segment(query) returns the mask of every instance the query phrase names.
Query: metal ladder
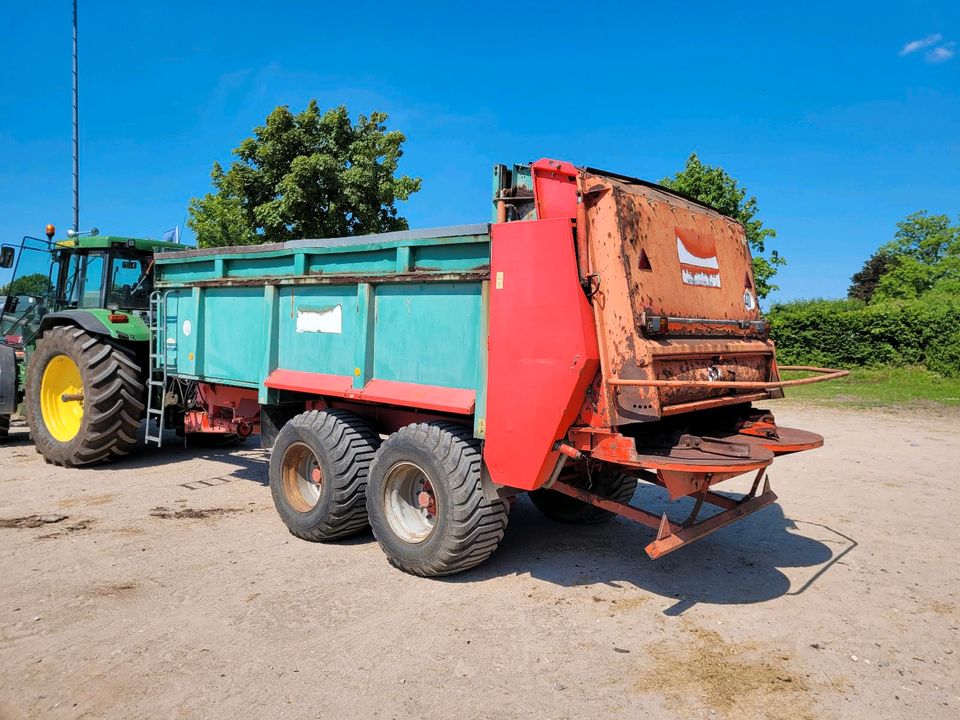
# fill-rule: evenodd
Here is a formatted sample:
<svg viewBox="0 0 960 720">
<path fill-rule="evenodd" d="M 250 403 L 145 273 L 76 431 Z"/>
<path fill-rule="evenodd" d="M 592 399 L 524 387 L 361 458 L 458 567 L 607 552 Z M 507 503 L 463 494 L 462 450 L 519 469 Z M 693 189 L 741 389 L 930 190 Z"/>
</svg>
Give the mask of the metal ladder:
<svg viewBox="0 0 960 720">
<path fill-rule="evenodd" d="M 166 319 L 165 309 L 168 292 L 153 291 L 150 297 L 150 351 L 149 355 L 150 369 L 147 385 L 147 397 L 145 439 L 146 443 L 154 442 L 161 448 L 164 428 L 164 415 L 168 380 L 167 369 Z M 155 434 L 151 434 L 151 421 L 157 418 L 157 430 Z M 159 406 L 157 406 L 156 396 L 159 396 Z"/>
</svg>

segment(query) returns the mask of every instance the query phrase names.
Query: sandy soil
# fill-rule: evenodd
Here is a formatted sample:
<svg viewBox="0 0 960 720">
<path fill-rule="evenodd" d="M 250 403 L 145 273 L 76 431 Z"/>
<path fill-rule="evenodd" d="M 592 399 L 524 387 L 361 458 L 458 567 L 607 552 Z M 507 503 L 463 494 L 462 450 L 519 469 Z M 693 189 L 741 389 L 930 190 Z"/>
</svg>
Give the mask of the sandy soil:
<svg viewBox="0 0 960 720">
<path fill-rule="evenodd" d="M 505 540 L 491 561 L 470 573 L 444 580 L 417 579 L 390 568 L 370 535 L 331 545 L 313 545 L 290 537 L 271 507 L 264 453 L 252 447 L 229 450 L 147 449 L 129 461 L 95 469 L 63 470 L 44 464 L 17 425 L 11 442 L 0 448 L 0 718 L 576 718 L 583 717 L 744 718 L 960 718 L 960 532 L 957 528 L 957 478 L 960 461 L 960 424 L 955 416 L 895 415 L 784 405 L 776 409 L 781 423 L 817 430 L 829 438 L 823 450 L 780 459 L 771 472 L 781 503 L 657 562 L 641 552 L 652 533 L 622 520 L 586 530 L 553 524 L 523 499 L 515 506 Z M 658 504 L 659 492 L 640 490 L 636 500 Z"/>
</svg>

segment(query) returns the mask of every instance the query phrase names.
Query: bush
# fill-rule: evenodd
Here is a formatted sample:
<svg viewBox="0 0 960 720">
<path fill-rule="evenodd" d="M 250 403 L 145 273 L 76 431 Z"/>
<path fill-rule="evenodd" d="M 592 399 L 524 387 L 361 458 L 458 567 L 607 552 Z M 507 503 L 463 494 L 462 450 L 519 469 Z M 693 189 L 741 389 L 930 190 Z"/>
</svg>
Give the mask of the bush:
<svg viewBox="0 0 960 720">
<path fill-rule="evenodd" d="M 867 367 L 920 365 L 946 376 L 960 376 L 960 298 L 943 295 L 920 300 L 875 302 L 869 305 L 857 300 L 808 300 L 773 306 L 767 314 L 772 336 L 777 345 L 778 361 L 785 365 L 797 364 L 842 367 Z"/>
</svg>

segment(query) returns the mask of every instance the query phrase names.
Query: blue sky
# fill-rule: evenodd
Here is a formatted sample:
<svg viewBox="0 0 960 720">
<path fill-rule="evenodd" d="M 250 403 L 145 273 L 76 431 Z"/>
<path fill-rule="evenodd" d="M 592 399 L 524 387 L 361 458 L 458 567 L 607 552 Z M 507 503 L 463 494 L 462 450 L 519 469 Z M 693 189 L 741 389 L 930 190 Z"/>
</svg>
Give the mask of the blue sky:
<svg viewBox="0 0 960 720">
<path fill-rule="evenodd" d="M 298 111 L 314 96 L 324 107 L 345 103 L 354 114 L 382 109 L 409 138 L 401 170 L 423 177 L 423 189 L 401 210 L 414 227 L 482 221 L 489 217 L 489 166 L 549 156 L 656 180 L 679 169 L 690 152 L 725 168 L 758 197 L 763 221 L 779 232 L 774 245 L 790 262 L 780 273 L 778 299 L 844 295 L 850 276 L 876 247 L 891 237 L 896 221 L 919 208 L 958 215 L 960 204 L 960 2 L 770 3 L 567 3 L 427 3 L 164 2 L 140 3 L 81 0 L 81 224 L 114 234 L 157 236 L 184 220 L 188 199 L 207 191 L 212 161 L 230 162 L 230 151 L 279 103 Z M 5 240 L 41 233 L 47 221 L 65 230 L 71 223 L 70 0 L 8 4 L 0 33 L 5 58 L 0 69 L 0 233 Z"/>
</svg>

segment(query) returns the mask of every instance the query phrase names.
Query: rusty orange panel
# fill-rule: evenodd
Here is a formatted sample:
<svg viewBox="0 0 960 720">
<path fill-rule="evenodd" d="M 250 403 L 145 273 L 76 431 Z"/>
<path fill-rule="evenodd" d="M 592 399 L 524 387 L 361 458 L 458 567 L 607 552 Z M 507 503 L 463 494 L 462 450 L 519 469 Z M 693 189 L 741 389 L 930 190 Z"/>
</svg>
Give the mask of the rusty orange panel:
<svg viewBox="0 0 960 720">
<path fill-rule="evenodd" d="M 738 223 L 705 206 L 651 185 L 582 170 L 578 180 L 585 211 L 581 213 L 588 247 L 588 261 L 604 378 L 702 381 L 721 380 L 763 381 L 776 379 L 772 342 L 767 339 L 754 292 L 751 258 L 743 228 Z M 709 400 L 713 405 L 740 401 L 731 389 L 702 387 L 666 388 L 604 385 L 600 390 L 607 422 L 612 426 L 659 419 L 676 407 Z"/>
</svg>

